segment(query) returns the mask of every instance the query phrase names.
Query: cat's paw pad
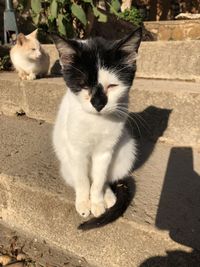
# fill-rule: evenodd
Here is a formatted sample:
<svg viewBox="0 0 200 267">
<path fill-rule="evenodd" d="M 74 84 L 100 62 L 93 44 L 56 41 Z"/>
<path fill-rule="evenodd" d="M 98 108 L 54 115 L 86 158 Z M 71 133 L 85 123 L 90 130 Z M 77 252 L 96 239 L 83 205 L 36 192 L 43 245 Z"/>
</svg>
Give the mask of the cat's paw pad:
<svg viewBox="0 0 200 267">
<path fill-rule="evenodd" d="M 90 202 L 89 200 L 87 201 L 77 202 L 76 205 L 76 209 L 77 211 L 80 215 L 81 216 L 85 218 L 89 216 L 90 214 Z"/>
<path fill-rule="evenodd" d="M 110 208 L 115 204 L 117 199 L 115 195 L 110 188 L 108 188 L 105 193 L 104 198 L 105 203 L 107 208 L 109 209 Z"/>
<path fill-rule="evenodd" d="M 105 204 L 104 202 L 101 202 L 97 203 L 92 203 L 91 206 L 91 211 L 94 216 L 94 217 L 98 217 L 104 213 L 106 209 L 105 208 Z"/>
</svg>

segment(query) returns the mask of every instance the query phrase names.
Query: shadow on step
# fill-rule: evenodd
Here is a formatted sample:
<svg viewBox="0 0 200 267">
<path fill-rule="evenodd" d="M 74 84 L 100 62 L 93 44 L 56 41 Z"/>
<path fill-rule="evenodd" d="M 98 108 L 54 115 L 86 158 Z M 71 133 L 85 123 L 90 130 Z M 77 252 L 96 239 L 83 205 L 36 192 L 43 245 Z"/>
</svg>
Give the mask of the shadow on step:
<svg viewBox="0 0 200 267">
<path fill-rule="evenodd" d="M 136 113 L 129 113 L 129 118 L 127 124 L 127 126 L 132 134 L 137 140 L 138 152 L 138 159 L 133 169 L 139 169 L 148 159 L 151 155 L 154 149 L 159 137 L 163 136 L 164 133 L 167 128 L 170 115 L 173 110 L 159 108 L 154 106 L 148 106 L 144 111 Z"/>
<path fill-rule="evenodd" d="M 167 251 L 167 256 L 158 256 L 152 257 L 148 259 L 139 266 L 141 267 L 199 267 L 200 265 L 200 252 L 196 250 L 190 253 L 185 252 L 180 250 L 175 250 L 177 251 Z"/>
<path fill-rule="evenodd" d="M 156 225 L 159 229 L 168 230 L 171 238 L 178 243 L 200 250 L 200 177 L 194 169 L 193 164 L 193 151 L 191 147 L 173 147 L 170 152 L 169 159 L 159 203 L 156 220 Z M 200 260 L 198 265 L 200 267 Z"/>
<path fill-rule="evenodd" d="M 59 64 L 59 60 L 56 60 L 50 70 L 50 76 L 53 77 L 62 76 L 62 72 L 60 62 Z"/>
<path fill-rule="evenodd" d="M 170 237 L 175 241 L 183 245 L 200 250 L 200 176 L 194 169 L 193 163 L 194 159 L 192 147 L 173 147 L 170 152 L 159 203 L 156 218 L 156 226 L 160 229 L 165 230 L 169 230 Z M 140 113 L 130 113 L 130 118 L 128 124 L 129 128 L 133 130 L 133 135 L 137 137 L 139 145 L 139 159 L 134 169 L 140 168 L 148 159 L 151 155 L 156 145 L 158 138 L 163 135 L 167 128 L 171 110 L 163 109 L 151 106 Z M 133 119 L 136 125 L 133 127 Z"/>
</svg>

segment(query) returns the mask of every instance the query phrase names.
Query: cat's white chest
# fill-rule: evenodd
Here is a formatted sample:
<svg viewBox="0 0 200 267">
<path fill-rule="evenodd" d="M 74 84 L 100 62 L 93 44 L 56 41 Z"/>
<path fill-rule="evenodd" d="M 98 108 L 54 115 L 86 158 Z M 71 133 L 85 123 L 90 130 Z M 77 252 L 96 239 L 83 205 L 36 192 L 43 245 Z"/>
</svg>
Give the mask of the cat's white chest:
<svg viewBox="0 0 200 267">
<path fill-rule="evenodd" d="M 92 149 L 102 144 L 107 145 L 111 144 L 109 145 L 113 146 L 113 143 L 116 142 L 117 137 L 119 136 L 121 131 L 123 127 L 123 124 L 119 122 L 114 122 L 100 115 L 87 114 L 83 113 L 84 114 L 80 114 L 75 119 L 72 115 L 72 117 L 69 116 L 67 123 L 67 134 L 69 139 L 74 145 L 91 147 L 90 148 Z"/>
<path fill-rule="evenodd" d="M 83 151 L 84 153 L 91 154 L 95 149 L 107 150 L 112 149 L 115 144 L 117 143 L 122 131 L 124 127 L 124 122 L 117 120 L 113 120 L 100 114 L 91 114 L 86 112 L 82 110 L 79 105 L 70 98 L 67 93 L 63 100 L 59 111 L 54 130 L 54 143 L 58 144 L 61 150 L 65 149 L 65 150 L 69 149 L 79 151 Z"/>
</svg>

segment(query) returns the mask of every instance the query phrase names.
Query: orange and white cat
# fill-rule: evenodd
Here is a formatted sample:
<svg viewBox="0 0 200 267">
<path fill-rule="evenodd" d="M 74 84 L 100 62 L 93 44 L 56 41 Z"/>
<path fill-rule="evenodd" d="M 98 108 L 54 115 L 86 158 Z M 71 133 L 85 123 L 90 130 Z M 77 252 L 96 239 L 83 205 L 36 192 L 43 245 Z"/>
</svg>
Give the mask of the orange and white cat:
<svg viewBox="0 0 200 267">
<path fill-rule="evenodd" d="M 10 54 L 11 60 L 19 76 L 22 80 L 32 80 L 36 79 L 37 76 L 43 76 L 47 74 L 48 72 L 50 61 L 49 56 L 42 47 L 38 40 L 37 39 L 37 29 L 30 34 L 25 36 L 22 32 L 17 37 L 17 41 L 15 46 L 11 49 Z"/>
</svg>

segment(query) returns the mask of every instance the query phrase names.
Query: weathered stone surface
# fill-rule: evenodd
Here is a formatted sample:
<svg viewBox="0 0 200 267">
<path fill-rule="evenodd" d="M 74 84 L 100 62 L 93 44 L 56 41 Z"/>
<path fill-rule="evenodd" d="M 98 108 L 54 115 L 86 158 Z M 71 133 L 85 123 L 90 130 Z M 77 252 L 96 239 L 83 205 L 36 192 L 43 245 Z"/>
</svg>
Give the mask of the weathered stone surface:
<svg viewBox="0 0 200 267">
<path fill-rule="evenodd" d="M 22 82 L 21 85 L 23 91 L 25 96 L 25 104 L 24 109 L 26 114 L 30 117 L 49 121 L 49 122 L 53 122 L 57 113 L 58 107 L 61 101 L 61 99 L 64 94 L 66 90 L 66 87 L 63 80 L 60 78 L 46 78 L 48 79 L 43 79 L 37 80 L 33 82 L 32 81 L 28 82 Z"/>
<path fill-rule="evenodd" d="M 168 40 L 180 40 L 184 40 L 184 31 L 183 27 L 179 26 L 171 30 L 171 35 L 170 35 Z M 165 39 L 166 40 L 167 42 L 167 39 Z"/>
<path fill-rule="evenodd" d="M 200 90 L 199 84 L 195 83 L 180 82 L 172 81 L 161 81 L 150 80 L 136 79 L 134 84 L 132 93 L 130 95 L 130 109 L 135 112 L 143 111 L 147 108 L 152 106 L 158 108 L 167 109 L 169 112 L 169 117 L 166 128 L 161 138 L 173 143 L 184 145 L 188 145 L 195 144 L 200 145 L 200 116 L 198 115 L 200 112 Z M 150 125 L 154 125 L 150 120 Z M 159 121 L 161 118 L 156 119 Z M 162 119 L 160 122 L 163 123 Z M 159 112 L 158 115 L 159 118 Z"/>
<path fill-rule="evenodd" d="M 182 42 L 180 41 L 168 42 L 158 41 L 156 42 L 143 42 L 139 51 L 137 77 L 146 78 L 153 78 L 172 79 L 200 81 L 200 53 L 199 55 L 200 47 L 200 41 L 186 41 Z"/>
<path fill-rule="evenodd" d="M 14 267 L 20 262 L 24 267 L 28 264 L 30 267 L 35 266 L 59 266 L 78 267 L 95 267 L 88 264 L 84 258 L 79 258 L 65 250 L 58 249 L 52 246 L 43 239 L 37 236 L 32 233 L 31 235 L 17 229 L 10 228 L 1 221 L 0 222 L 0 255 L 5 255 L 3 256 L 10 255 L 11 251 L 16 253 L 12 253 L 12 263 L 10 266 Z"/>
<path fill-rule="evenodd" d="M 157 36 L 157 40 L 164 41 L 172 41 L 195 40 L 199 40 L 200 38 L 199 30 L 200 28 L 200 20 L 196 18 L 196 20 L 189 21 L 191 20 L 167 21 L 160 21 L 144 22 L 145 28 L 156 35 Z M 193 14 L 196 15 L 198 14 Z"/>
<path fill-rule="evenodd" d="M 12 115 L 17 113 L 21 111 L 22 105 L 23 107 L 24 101 L 23 92 L 20 86 L 20 82 L 17 78 L 16 80 L 16 76 L 10 75 L 8 79 L 8 77 L 6 74 L 2 73 L 3 74 L 0 74 L 1 79 L 0 82 L 0 111 L 4 113 Z"/>
<path fill-rule="evenodd" d="M 157 29 L 157 39 L 160 40 L 165 41 L 169 41 L 171 38 L 171 31 L 170 27 L 167 27 L 163 25 L 162 25 L 158 28 Z M 149 30 L 152 32 L 154 32 L 156 32 L 152 30 L 154 29 Z"/>
<path fill-rule="evenodd" d="M 2 220 L 8 224 L 40 237 L 50 244 L 66 250 L 79 257 L 84 257 L 91 265 L 108 267 L 129 266 L 138 267 L 144 261 L 156 256 L 167 257 L 166 250 L 179 250 L 183 253 L 190 253 L 191 249 L 183 245 L 197 248 L 199 241 L 197 218 L 199 213 L 198 197 L 199 179 L 196 179 L 200 164 L 197 149 L 191 147 L 187 159 L 184 158 L 185 149 L 181 150 L 183 161 L 179 157 L 173 161 L 173 151 L 179 154 L 181 148 L 173 148 L 165 144 L 148 143 L 144 147 L 150 152 L 139 163 L 135 172 L 136 189 L 135 197 L 124 218 L 101 229 L 84 232 L 77 231 L 77 226 L 81 221 L 74 208 L 74 197 L 69 187 L 65 186 L 58 174 L 58 163 L 52 150 L 51 141 L 51 125 L 22 117 L 18 118 L 0 116 L 0 123 L 4 126 L 0 128 L 0 185 L 4 184 L 9 192 L 8 206 L 2 211 Z M 191 171 L 186 171 L 191 160 L 190 155 L 193 149 L 195 163 Z M 170 206 L 166 206 L 164 200 L 167 193 Z M 183 210 L 187 212 L 191 210 L 190 216 L 185 219 Z M 149 224 L 157 226 L 162 232 L 153 229 Z M 165 221 L 162 213 L 166 211 L 167 217 Z M 171 188 L 173 188 L 174 197 L 170 195 Z M 176 210 L 176 217 L 171 216 Z M 179 202 L 176 197 L 181 197 Z M 192 179 L 194 183 L 188 183 Z M 171 237 L 167 235 L 168 230 Z M 173 231 L 177 231 L 175 236 Z"/>
<path fill-rule="evenodd" d="M 130 93 L 130 111 L 141 112 L 151 106 L 171 110 L 168 122 L 168 126 L 164 132 L 162 138 L 169 142 L 180 144 L 193 144 L 200 145 L 200 92 L 198 83 L 189 82 L 142 79 L 136 79 L 134 83 L 133 88 Z M 0 111 L 4 114 L 8 115 L 23 112 L 25 112 L 28 117 L 49 122 L 54 122 L 61 99 L 66 91 L 66 87 L 62 78 L 50 78 L 33 81 L 26 81 L 18 83 L 19 88 L 15 89 L 16 80 L 13 78 L 13 74 L 6 74 L 2 77 L 0 76 L 0 82 L 2 78 L 2 82 L 0 85 L 0 92 L 4 101 L 2 104 Z M 150 121 L 150 126 L 155 128 L 154 132 L 159 131 L 159 125 L 154 127 L 154 122 Z M 7 86 L 11 86 L 12 90 L 6 90 Z M 10 99 L 12 96 L 12 100 L 10 102 L 4 99 Z M 5 104 L 7 105 L 7 109 L 5 109 Z"/>
<path fill-rule="evenodd" d="M 200 41 L 180 41 L 168 42 L 158 41 L 156 42 L 143 42 L 140 47 L 139 52 L 137 63 L 138 65 L 137 73 L 137 77 L 146 78 L 179 79 L 182 80 L 189 80 L 200 81 Z M 52 64 L 58 59 L 58 55 L 54 46 L 49 45 L 44 47 L 49 52 L 51 56 L 51 60 Z M 168 38 L 170 30 L 166 29 L 166 38 Z M 178 31 L 174 34 L 183 34 Z"/>
</svg>

